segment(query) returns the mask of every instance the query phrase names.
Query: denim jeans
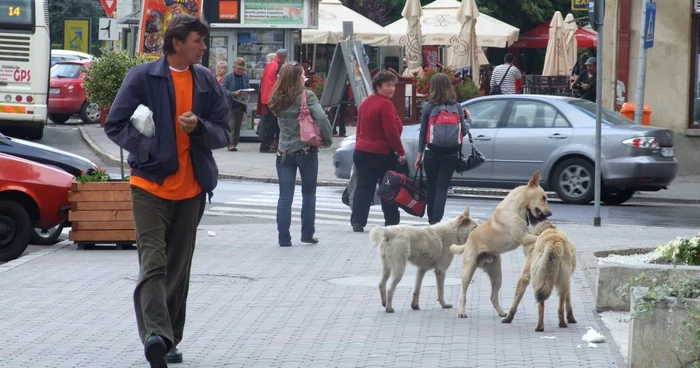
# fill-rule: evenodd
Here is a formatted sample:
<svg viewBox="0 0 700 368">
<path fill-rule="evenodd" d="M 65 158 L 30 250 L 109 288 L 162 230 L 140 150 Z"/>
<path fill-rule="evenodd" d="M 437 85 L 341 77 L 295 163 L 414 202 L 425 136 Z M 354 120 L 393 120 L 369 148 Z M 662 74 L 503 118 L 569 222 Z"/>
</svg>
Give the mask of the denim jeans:
<svg viewBox="0 0 700 368">
<path fill-rule="evenodd" d="M 294 198 L 297 168 L 300 174 L 302 183 L 301 187 L 302 195 L 301 222 L 301 239 L 307 239 L 313 237 L 315 230 L 315 216 L 316 194 L 318 171 L 318 152 L 314 152 L 300 155 L 295 155 L 277 156 L 276 165 L 279 183 L 279 196 L 277 210 L 277 224 L 279 245 L 291 244 L 291 237 L 290 230 L 292 211 L 292 204 Z"/>
<path fill-rule="evenodd" d="M 455 172 L 458 161 L 458 154 L 441 154 L 426 150 L 424 154 L 424 168 L 428 185 L 427 212 L 430 225 L 440 222 L 443 218 L 447 195 L 447 191 L 450 185 L 451 178 Z"/>
</svg>

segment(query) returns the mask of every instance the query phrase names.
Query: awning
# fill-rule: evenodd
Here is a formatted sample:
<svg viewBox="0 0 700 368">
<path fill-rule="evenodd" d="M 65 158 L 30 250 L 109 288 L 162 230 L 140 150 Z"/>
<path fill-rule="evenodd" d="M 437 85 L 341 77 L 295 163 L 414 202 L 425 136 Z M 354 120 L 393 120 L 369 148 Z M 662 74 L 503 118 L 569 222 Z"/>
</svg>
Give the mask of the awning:
<svg viewBox="0 0 700 368">
<path fill-rule="evenodd" d="M 545 23 L 540 25 L 534 29 L 520 36 L 519 40 L 510 46 L 513 48 L 546 48 L 549 38 L 549 24 Z M 597 48 L 597 34 L 583 27 L 579 26 L 575 34 L 578 48 Z"/>
<path fill-rule="evenodd" d="M 323 0 L 319 2 L 319 22 L 318 29 L 302 29 L 302 44 L 335 44 L 345 39 L 343 32 L 343 21 L 353 21 L 353 34 L 351 38 L 372 46 L 377 46 L 386 45 L 389 39 L 389 34 L 383 27 L 351 9 L 346 7 L 338 0 Z"/>
</svg>

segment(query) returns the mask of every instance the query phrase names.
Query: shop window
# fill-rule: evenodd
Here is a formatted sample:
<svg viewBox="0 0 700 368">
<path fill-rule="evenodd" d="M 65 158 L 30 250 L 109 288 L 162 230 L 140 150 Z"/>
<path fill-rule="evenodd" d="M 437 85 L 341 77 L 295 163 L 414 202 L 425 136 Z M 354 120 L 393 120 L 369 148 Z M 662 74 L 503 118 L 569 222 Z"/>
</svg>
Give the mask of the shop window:
<svg viewBox="0 0 700 368">
<path fill-rule="evenodd" d="M 239 57 L 243 57 L 246 61 L 248 70 L 254 80 L 260 80 L 263 69 L 267 63 L 267 54 L 274 53 L 279 49 L 284 48 L 284 30 L 275 30 L 270 30 L 238 31 L 238 46 L 237 53 Z"/>
</svg>

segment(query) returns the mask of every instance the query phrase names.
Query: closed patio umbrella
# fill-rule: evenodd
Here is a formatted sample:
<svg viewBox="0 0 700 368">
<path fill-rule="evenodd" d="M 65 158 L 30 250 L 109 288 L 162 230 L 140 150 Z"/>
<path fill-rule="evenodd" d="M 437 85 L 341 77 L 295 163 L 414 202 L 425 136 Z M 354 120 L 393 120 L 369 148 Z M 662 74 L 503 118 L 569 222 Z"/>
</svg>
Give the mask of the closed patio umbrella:
<svg viewBox="0 0 700 368">
<path fill-rule="evenodd" d="M 423 61 L 422 48 L 422 32 L 420 19 L 423 14 L 419 0 L 407 0 L 401 15 L 407 20 L 407 26 L 406 35 L 400 38 L 404 41 L 400 43 L 405 47 L 406 67 L 403 73 L 404 76 L 409 76 L 416 72 L 420 72 Z"/>
<path fill-rule="evenodd" d="M 564 43 L 564 21 L 560 11 L 556 11 L 550 23 L 549 36 L 545 57 L 544 68 L 542 74 L 544 76 L 558 76 L 569 75 L 570 71 L 567 71 L 567 55 Z"/>
<path fill-rule="evenodd" d="M 480 62 L 479 53 L 480 51 L 477 45 L 476 25 L 479 15 L 479 11 L 475 0 L 463 0 L 457 12 L 457 19 L 461 24 L 460 33 L 451 39 L 451 44 L 448 48 L 449 61 L 447 66 L 454 67 L 459 67 L 472 66 L 472 80 L 479 86 L 479 70 Z"/>
<path fill-rule="evenodd" d="M 576 63 L 577 59 L 577 54 L 578 44 L 576 36 L 578 29 L 574 16 L 570 12 L 566 17 L 564 21 L 565 39 L 565 49 L 567 57 L 567 67 L 566 69 L 570 75 Z"/>
</svg>

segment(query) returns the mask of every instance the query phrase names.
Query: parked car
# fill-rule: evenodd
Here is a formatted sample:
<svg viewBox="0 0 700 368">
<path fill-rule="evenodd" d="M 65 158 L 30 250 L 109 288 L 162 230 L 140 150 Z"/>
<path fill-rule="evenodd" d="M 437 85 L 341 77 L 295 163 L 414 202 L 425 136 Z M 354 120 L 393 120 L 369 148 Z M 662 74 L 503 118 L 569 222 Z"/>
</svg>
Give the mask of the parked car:
<svg viewBox="0 0 700 368">
<path fill-rule="evenodd" d="M 73 60 L 92 60 L 95 58 L 93 55 L 77 51 L 69 50 L 62 50 L 53 49 L 51 52 L 51 66 L 62 61 Z"/>
<path fill-rule="evenodd" d="M 97 168 L 97 165 L 88 159 L 72 153 L 56 149 L 52 147 L 37 143 L 6 136 L 0 133 L 0 153 L 19 157 L 58 168 L 74 176 L 78 176 L 82 173 Z"/>
<path fill-rule="evenodd" d="M 0 153 L 0 182 L 0 261 L 10 261 L 20 256 L 26 249 L 28 245 L 35 235 L 34 228 L 48 229 L 57 227 L 61 228 L 67 217 L 69 208 L 68 196 L 71 189 L 73 176 L 62 170 L 32 161 Z"/>
<path fill-rule="evenodd" d="M 454 174 L 451 184 L 475 187 L 512 188 L 527 182 L 535 170 L 542 170 L 542 188 L 553 191 L 566 203 L 586 204 L 593 200 L 594 190 L 595 120 L 595 103 L 577 98 L 541 95 L 499 95 L 479 97 L 462 103 L 472 114 L 471 132 L 476 146 L 488 159 L 483 165 L 462 175 Z M 639 125 L 615 112 L 605 109 L 602 116 L 602 200 L 608 205 L 617 205 L 628 201 L 636 191 L 657 191 L 667 187 L 676 177 L 678 164 L 675 157 L 672 132 L 667 129 Z M 335 174 L 341 178 L 349 178 L 355 136 L 344 139 L 334 156 Z M 411 172 L 415 161 L 420 125 L 405 126 L 402 136 Z M 470 145 L 464 144 L 464 154 L 469 155 Z"/>
<path fill-rule="evenodd" d="M 82 60 L 78 61 L 66 61 L 60 62 L 51 67 L 50 74 L 50 83 L 48 99 L 48 111 L 49 117 L 55 124 L 63 124 L 73 115 L 78 114 L 81 120 L 85 123 L 93 124 L 100 122 L 100 105 L 87 101 L 87 94 L 83 84 L 85 76 L 83 68 L 89 68 L 90 64 L 90 60 Z"/>
</svg>

